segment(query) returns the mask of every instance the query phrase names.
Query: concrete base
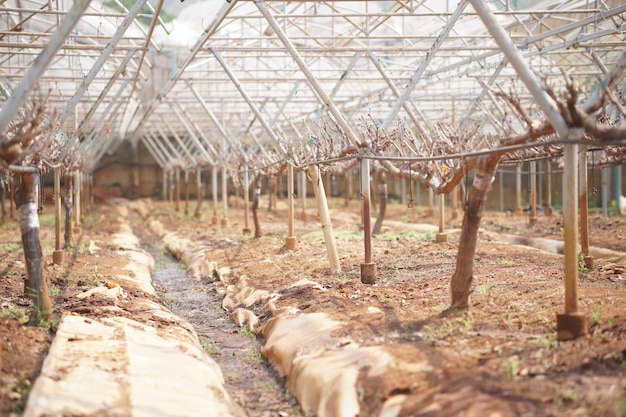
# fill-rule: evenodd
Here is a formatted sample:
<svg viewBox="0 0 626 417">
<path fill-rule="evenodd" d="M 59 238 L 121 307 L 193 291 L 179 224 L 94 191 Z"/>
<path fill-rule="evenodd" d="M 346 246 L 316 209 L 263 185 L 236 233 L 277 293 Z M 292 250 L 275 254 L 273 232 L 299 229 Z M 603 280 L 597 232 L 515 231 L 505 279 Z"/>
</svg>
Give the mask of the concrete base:
<svg viewBox="0 0 626 417">
<path fill-rule="evenodd" d="M 435 237 L 435 243 L 447 243 L 448 241 L 448 234 L 446 233 L 437 233 Z"/>
<path fill-rule="evenodd" d="M 583 260 L 584 260 L 585 267 L 590 270 L 596 269 L 595 268 L 595 264 L 593 256 L 587 255 L 589 256 L 584 256 Z"/>
<path fill-rule="evenodd" d="M 227 227 L 229 226 L 229 222 L 227 218 L 222 218 L 220 223 L 221 223 L 222 228 L 223 227 Z"/>
<path fill-rule="evenodd" d="M 59 265 L 63 263 L 64 261 L 64 250 L 57 250 L 53 251 L 53 262 L 55 265 Z"/>
<path fill-rule="evenodd" d="M 80 226 L 76 226 L 72 229 L 72 233 L 74 236 L 78 236 L 82 234 L 82 226 L 78 225 Z"/>
<path fill-rule="evenodd" d="M 287 237 L 285 243 L 285 245 L 288 250 L 295 251 L 297 248 L 297 239 L 294 237 Z"/>
<path fill-rule="evenodd" d="M 211 224 L 214 226 L 217 226 L 218 224 L 218 220 L 217 216 L 213 215 L 215 216 L 212 216 Z"/>
<path fill-rule="evenodd" d="M 530 217 L 529 220 L 529 226 L 534 226 L 536 225 L 538 221 L 537 217 Z"/>
<path fill-rule="evenodd" d="M 553 213 L 553 208 L 550 206 L 544 206 L 544 215 L 547 216 L 551 216 Z"/>
<path fill-rule="evenodd" d="M 247 228 L 244 228 L 243 231 L 243 235 L 250 235 L 251 233 L 251 229 Z"/>
<path fill-rule="evenodd" d="M 360 263 L 361 277 L 361 282 L 365 284 L 376 284 L 377 272 L 376 264 L 372 263 Z"/>
<path fill-rule="evenodd" d="M 519 206 L 521 207 L 516 207 L 515 211 L 515 215 L 521 215 L 525 212 L 523 212 L 523 207 Z"/>
<path fill-rule="evenodd" d="M 575 313 L 569 313 L 557 314 L 557 340 L 562 341 L 572 340 L 587 334 L 587 323 L 586 318 L 582 313 L 579 312 Z"/>
<path fill-rule="evenodd" d="M 300 219 L 303 221 L 307 221 L 307 213 L 305 211 L 301 211 L 300 214 Z"/>
</svg>

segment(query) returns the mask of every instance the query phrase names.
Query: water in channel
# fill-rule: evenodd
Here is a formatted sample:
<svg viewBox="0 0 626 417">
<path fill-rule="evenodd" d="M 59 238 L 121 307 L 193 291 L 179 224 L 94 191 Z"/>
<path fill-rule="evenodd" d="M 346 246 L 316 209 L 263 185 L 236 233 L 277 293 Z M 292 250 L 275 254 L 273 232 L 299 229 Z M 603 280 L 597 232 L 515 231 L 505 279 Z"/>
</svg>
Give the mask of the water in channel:
<svg viewBox="0 0 626 417">
<path fill-rule="evenodd" d="M 260 354 L 260 344 L 254 334 L 236 325 L 221 307 L 221 299 L 209 284 L 192 280 L 185 271 L 185 267 L 159 245 L 157 239 L 144 230 L 135 230 L 136 235 L 142 240 L 142 247 L 154 258 L 155 266 L 152 275 L 154 285 L 165 304 L 177 315 L 185 319 L 193 325 L 204 348 L 221 368 L 225 381 L 225 387 L 233 399 L 238 402 L 250 417 L 304 417 L 296 401 L 286 391 L 283 381 Z"/>
</svg>

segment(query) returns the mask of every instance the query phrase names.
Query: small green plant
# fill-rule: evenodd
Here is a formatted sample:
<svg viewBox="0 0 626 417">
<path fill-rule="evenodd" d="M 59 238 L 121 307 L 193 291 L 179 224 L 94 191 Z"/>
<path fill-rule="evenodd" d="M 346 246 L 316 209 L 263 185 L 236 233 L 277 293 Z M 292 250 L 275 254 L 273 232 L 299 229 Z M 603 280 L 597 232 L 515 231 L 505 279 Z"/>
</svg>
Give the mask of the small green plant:
<svg viewBox="0 0 626 417">
<path fill-rule="evenodd" d="M 378 295 L 378 298 L 381 303 L 386 303 L 390 300 L 389 299 L 386 295 L 381 293 L 381 294 Z"/>
<path fill-rule="evenodd" d="M 261 363 L 262 361 L 262 356 L 260 352 L 255 349 L 248 349 L 244 358 L 245 362 L 257 363 Z"/>
<path fill-rule="evenodd" d="M 584 254 L 581 252 L 579 252 L 578 255 L 578 269 L 581 273 L 585 274 L 589 272 L 589 270 L 586 266 Z"/>
<path fill-rule="evenodd" d="M 49 295 L 55 297 L 59 296 L 62 294 L 63 290 L 61 286 L 54 284 L 52 284 L 49 288 Z"/>
<path fill-rule="evenodd" d="M 506 364 L 506 375 L 507 379 L 511 380 L 514 376 L 518 374 L 520 366 L 519 356 L 515 355 L 510 357 L 509 357 Z"/>
<path fill-rule="evenodd" d="M 600 308 L 599 306 L 592 312 L 592 316 L 593 322 L 594 324 L 598 324 L 600 320 Z"/>
<path fill-rule="evenodd" d="M 240 333 L 244 336 L 252 339 L 256 341 L 256 334 L 251 330 L 247 327 L 243 327 Z"/>
<path fill-rule="evenodd" d="M 345 273 L 341 272 L 342 273 L 336 274 L 335 279 L 341 284 L 345 284 L 350 281 L 349 280 L 348 276 Z"/>
<path fill-rule="evenodd" d="M 221 351 L 218 346 L 215 345 L 209 341 L 203 338 L 201 338 L 201 344 L 204 351 L 210 355 L 217 355 L 221 354 Z"/>
<path fill-rule="evenodd" d="M 20 398 L 13 408 L 13 412 L 20 415 L 24 412 L 28 396 L 30 392 L 31 388 L 31 382 L 21 373 L 15 390 L 20 396 Z"/>
<path fill-rule="evenodd" d="M 7 309 L 2 309 L 1 316 L 5 318 L 18 321 L 22 324 L 28 323 L 29 319 L 28 315 L 26 313 L 25 309 L 16 306 L 12 306 Z"/>
<path fill-rule="evenodd" d="M 566 402 L 576 402 L 580 401 L 583 397 L 583 394 L 568 390 L 562 390 L 560 393 L 560 398 Z"/>
<path fill-rule="evenodd" d="M 0 243 L 0 251 L 3 251 L 8 253 L 12 253 L 17 252 L 22 250 L 22 245 L 21 243 L 13 242 L 6 242 L 4 243 Z"/>
<path fill-rule="evenodd" d="M 481 294 L 487 294 L 491 292 L 494 288 L 494 285 L 489 283 L 484 283 L 486 284 L 481 284 L 476 287 L 476 293 Z"/>
<path fill-rule="evenodd" d="M 502 258 L 497 262 L 499 265 L 506 266 L 511 266 L 515 263 L 513 261 L 508 259 Z"/>
</svg>

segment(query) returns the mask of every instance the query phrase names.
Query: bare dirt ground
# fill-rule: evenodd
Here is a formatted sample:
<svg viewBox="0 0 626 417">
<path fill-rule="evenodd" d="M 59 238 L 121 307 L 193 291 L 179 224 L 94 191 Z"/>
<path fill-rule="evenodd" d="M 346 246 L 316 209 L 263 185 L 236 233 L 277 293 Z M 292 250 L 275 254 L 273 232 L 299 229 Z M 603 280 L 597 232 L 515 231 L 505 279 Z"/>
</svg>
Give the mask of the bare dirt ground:
<svg viewBox="0 0 626 417">
<path fill-rule="evenodd" d="M 331 216 L 339 249 L 342 273 L 329 274 L 328 260 L 313 200 L 309 200 L 305 222 L 298 206 L 296 232 L 299 250 L 292 252 L 283 248 L 287 230 L 285 202 L 281 200 L 276 208 L 268 213 L 266 202 L 259 211 L 263 236 L 256 239 L 242 233 L 245 225 L 240 207 L 228 209 L 228 227 L 211 227 L 211 214 L 206 201 L 201 222 L 191 216 L 162 201 L 151 203 L 151 215 L 172 230 L 184 233 L 191 240 L 212 246 L 217 264 L 231 267 L 233 274 L 247 275 L 252 286 L 283 294 L 277 303 L 295 305 L 303 312 L 323 312 L 344 323 L 339 333 L 364 346 L 383 345 L 407 355 L 415 355 L 417 351 L 439 365 L 439 377 L 417 383 L 406 370 L 398 369 L 377 379 L 363 380 L 362 415 L 376 415 L 386 397 L 402 393 L 411 394 L 411 402 L 403 407 L 402 416 L 454 416 L 487 398 L 505 403 L 515 416 L 625 416 L 626 408 L 626 265 L 599 261 L 593 271 L 580 270 L 579 307 L 587 315 L 589 336 L 570 342 L 556 342 L 555 316 L 563 311 L 563 256 L 523 246 L 500 243 L 501 234 L 559 239 L 562 234 L 561 216 L 540 216 L 536 225 L 528 228 L 528 218 L 485 212 L 475 267 L 475 278 L 469 311 L 443 317 L 439 314 L 449 306 L 449 280 L 455 268 L 458 234 L 451 232 L 448 243 L 433 243 L 435 233 L 413 227 L 414 223 L 437 225 L 437 217 L 429 217 L 423 209 L 390 204 L 381 234 L 374 238 L 373 257 L 379 274 L 375 286 L 360 283 L 360 265 L 363 261 L 359 202 L 353 201 L 346 207 L 343 200 L 331 200 Z M 53 335 L 54 323 L 50 329 L 24 326 L 30 302 L 23 296 L 24 267 L 17 224 L 11 220 L 0 228 L 0 295 L 1 299 L 0 338 L 3 344 L 2 385 L 0 392 L 0 415 L 19 412 Z M 49 260 L 45 272 L 50 282 L 57 315 L 74 307 L 72 295 L 104 282 L 107 272 L 116 268 L 115 262 L 90 255 L 87 249 L 90 235 L 104 236 L 112 230 L 108 220 L 110 212 L 105 205 L 94 207 L 64 266 L 53 266 Z M 626 252 L 626 222 L 619 217 L 590 219 L 591 245 Z M 52 210 L 48 208 L 42 218 L 42 242 L 46 255 L 51 255 L 54 244 Z M 285 290 L 303 277 L 319 283 L 327 290 L 322 293 L 307 289 Z M 461 217 L 448 221 L 448 229 L 460 228 Z M 221 354 L 212 345 L 208 339 L 208 353 Z M 434 402 L 444 406 L 435 410 L 426 407 Z M 380 314 L 371 314 L 372 308 L 380 310 Z M 252 387 L 255 378 L 247 378 Z"/>
</svg>

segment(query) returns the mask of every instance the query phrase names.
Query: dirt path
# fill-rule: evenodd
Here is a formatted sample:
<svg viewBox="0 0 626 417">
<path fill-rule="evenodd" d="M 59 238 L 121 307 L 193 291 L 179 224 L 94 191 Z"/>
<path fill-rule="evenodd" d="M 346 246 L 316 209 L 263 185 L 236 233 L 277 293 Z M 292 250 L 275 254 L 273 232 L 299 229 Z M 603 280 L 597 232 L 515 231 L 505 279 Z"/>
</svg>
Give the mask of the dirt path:
<svg viewBox="0 0 626 417">
<path fill-rule="evenodd" d="M 253 333 L 236 325 L 221 306 L 221 297 L 213 290 L 212 285 L 192 280 L 185 270 L 185 265 L 179 262 L 160 245 L 157 237 L 141 227 L 135 227 L 134 233 L 141 239 L 143 248 L 155 259 L 153 282 L 163 300 L 175 314 L 185 319 L 193 325 L 205 349 L 219 365 L 224 375 L 225 387 L 233 399 L 239 403 L 250 417 L 269 417 L 304 416 L 294 398 L 287 393 L 283 381 L 262 356 L 260 352 L 261 344 Z M 141 224 L 137 217 L 137 224 Z"/>
</svg>

